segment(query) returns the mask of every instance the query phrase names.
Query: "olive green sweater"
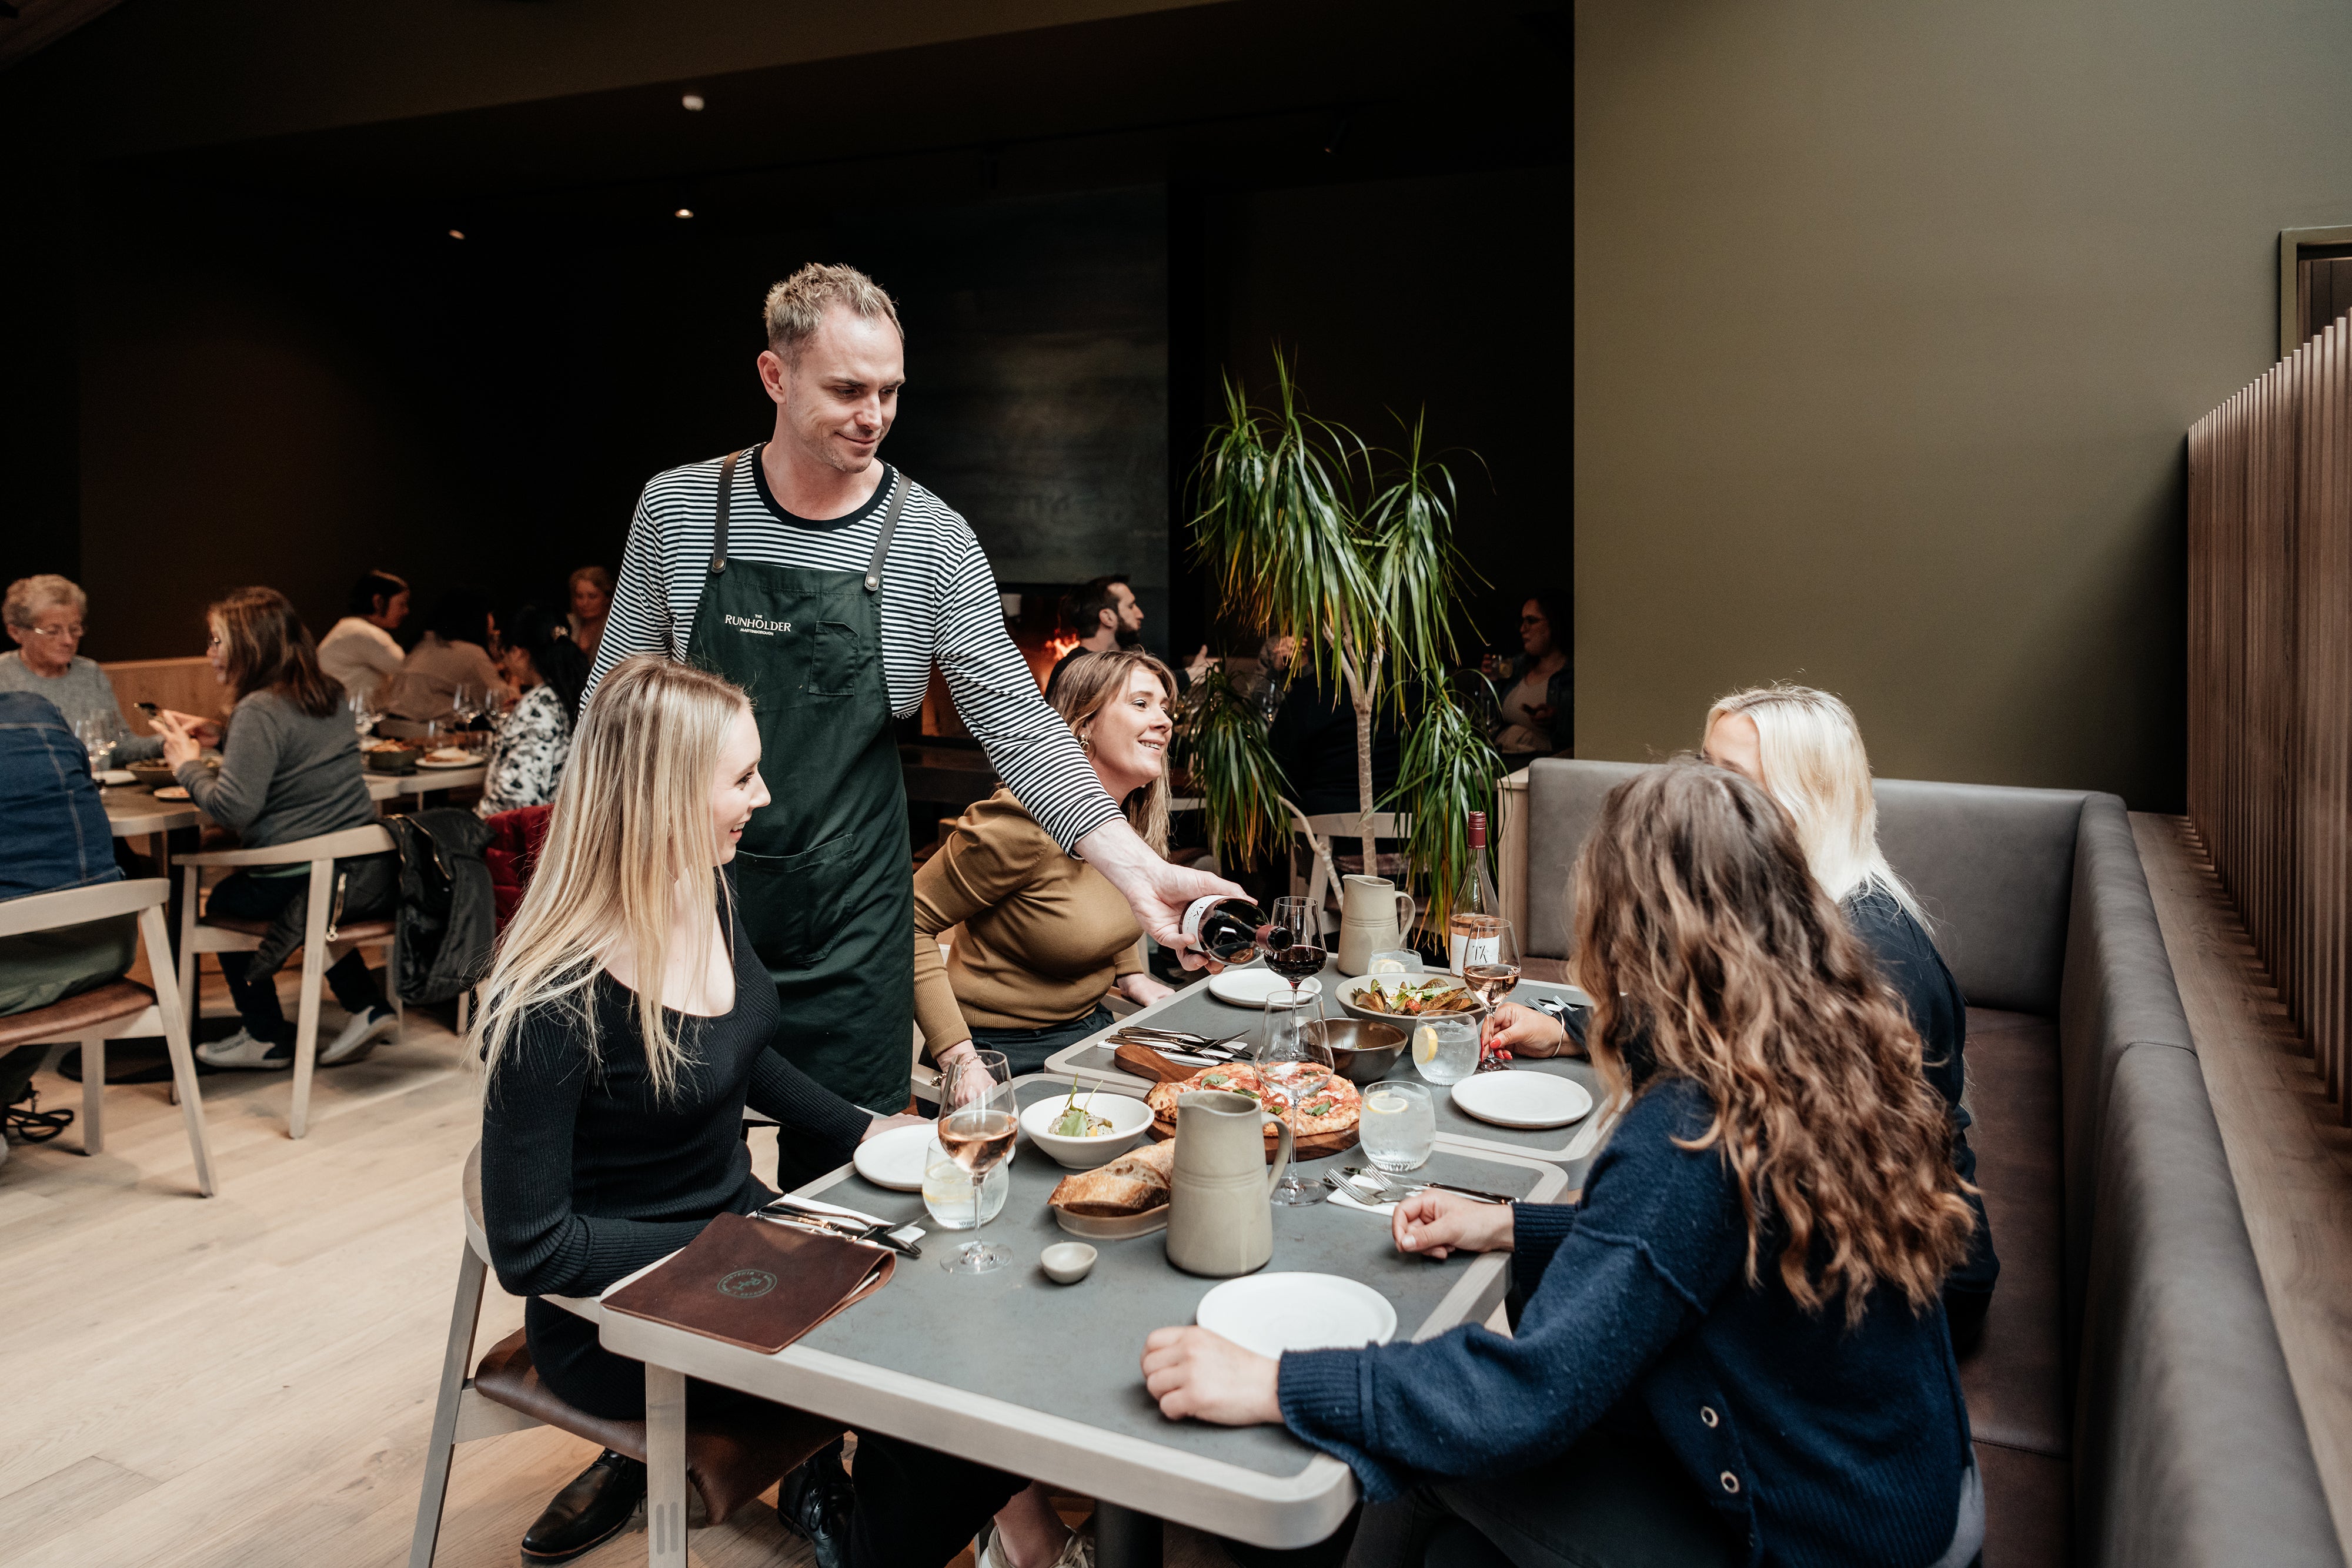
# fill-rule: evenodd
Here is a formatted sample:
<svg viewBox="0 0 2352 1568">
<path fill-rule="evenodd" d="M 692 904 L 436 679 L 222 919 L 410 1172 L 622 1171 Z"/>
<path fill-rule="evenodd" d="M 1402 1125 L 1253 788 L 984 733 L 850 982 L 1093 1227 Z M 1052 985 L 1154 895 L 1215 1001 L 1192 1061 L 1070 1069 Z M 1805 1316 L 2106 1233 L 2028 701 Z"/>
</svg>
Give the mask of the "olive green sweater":
<svg viewBox="0 0 2352 1568">
<path fill-rule="evenodd" d="M 1121 976 L 1145 971 L 1140 929 L 1126 899 L 1093 867 L 1066 854 L 1003 787 L 960 817 L 947 843 L 917 873 L 915 925 L 916 1014 L 927 1043 L 934 1053 L 970 1037 L 971 1026 L 1023 1030 L 1067 1021 L 1091 1011 Z M 941 959 L 937 936 L 961 924 L 951 958 Z"/>
</svg>

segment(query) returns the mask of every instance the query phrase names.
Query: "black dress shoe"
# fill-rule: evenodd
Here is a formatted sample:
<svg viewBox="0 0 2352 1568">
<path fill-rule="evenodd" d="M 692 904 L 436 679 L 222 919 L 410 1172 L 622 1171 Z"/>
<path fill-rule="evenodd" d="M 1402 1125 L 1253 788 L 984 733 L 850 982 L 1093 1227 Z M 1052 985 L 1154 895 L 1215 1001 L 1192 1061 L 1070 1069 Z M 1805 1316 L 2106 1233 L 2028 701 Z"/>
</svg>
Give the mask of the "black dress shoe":
<svg viewBox="0 0 2352 1568">
<path fill-rule="evenodd" d="M 524 1536 L 520 1552 L 526 1563 L 560 1563 L 583 1553 L 616 1534 L 629 1523 L 646 1490 L 646 1466 L 608 1448 L 554 1497 Z"/>
<path fill-rule="evenodd" d="M 848 1568 L 850 1521 L 854 1501 L 854 1486 L 842 1463 L 843 1447 L 837 1442 L 807 1459 L 784 1478 L 778 1490 L 778 1513 L 785 1528 L 809 1541 L 817 1568 Z"/>
</svg>

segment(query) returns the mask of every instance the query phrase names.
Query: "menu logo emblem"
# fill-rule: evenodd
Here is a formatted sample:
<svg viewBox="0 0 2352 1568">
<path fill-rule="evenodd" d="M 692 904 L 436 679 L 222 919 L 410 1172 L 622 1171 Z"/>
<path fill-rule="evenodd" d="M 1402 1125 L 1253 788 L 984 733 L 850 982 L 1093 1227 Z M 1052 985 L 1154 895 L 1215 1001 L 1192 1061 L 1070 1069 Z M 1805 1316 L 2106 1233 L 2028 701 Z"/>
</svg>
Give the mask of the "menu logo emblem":
<svg viewBox="0 0 2352 1568">
<path fill-rule="evenodd" d="M 734 1271 L 718 1281 L 717 1289 L 721 1294 L 739 1299 L 750 1299 L 765 1295 L 774 1289 L 778 1281 L 773 1273 L 760 1269 L 744 1269 Z"/>
<path fill-rule="evenodd" d="M 772 635 L 779 632 L 792 632 L 793 622 L 773 621 L 760 617 L 727 613 L 724 617 L 725 623 L 745 632 L 761 635 Z"/>
</svg>

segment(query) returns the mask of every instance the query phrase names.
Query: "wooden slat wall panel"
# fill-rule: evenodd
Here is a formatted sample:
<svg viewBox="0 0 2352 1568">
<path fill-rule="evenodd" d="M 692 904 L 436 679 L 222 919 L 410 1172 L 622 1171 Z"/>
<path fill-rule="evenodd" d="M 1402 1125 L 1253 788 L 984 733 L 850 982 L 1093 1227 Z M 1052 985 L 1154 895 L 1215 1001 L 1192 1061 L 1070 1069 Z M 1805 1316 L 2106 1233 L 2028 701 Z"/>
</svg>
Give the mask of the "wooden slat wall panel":
<svg viewBox="0 0 2352 1568">
<path fill-rule="evenodd" d="M 2352 1006 L 2352 328 L 2339 320 L 2195 425 L 2189 436 L 2189 812 L 2302 1035 L 2310 1042 L 2329 1096 L 2349 1118 L 2347 1006 Z"/>
</svg>

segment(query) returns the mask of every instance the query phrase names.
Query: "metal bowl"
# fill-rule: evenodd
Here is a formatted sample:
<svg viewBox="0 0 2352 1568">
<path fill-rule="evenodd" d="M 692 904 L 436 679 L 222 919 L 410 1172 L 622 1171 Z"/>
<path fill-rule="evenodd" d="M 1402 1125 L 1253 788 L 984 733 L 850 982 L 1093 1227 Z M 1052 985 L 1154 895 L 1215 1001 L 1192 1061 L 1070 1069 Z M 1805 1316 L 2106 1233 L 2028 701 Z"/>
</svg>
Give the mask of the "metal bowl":
<svg viewBox="0 0 2352 1568">
<path fill-rule="evenodd" d="M 1351 1019 L 1311 1020 L 1301 1029 L 1330 1048 L 1337 1069 L 1354 1082 L 1367 1084 L 1379 1081 L 1392 1069 L 1407 1046 L 1407 1032 L 1396 1024 Z"/>
</svg>

